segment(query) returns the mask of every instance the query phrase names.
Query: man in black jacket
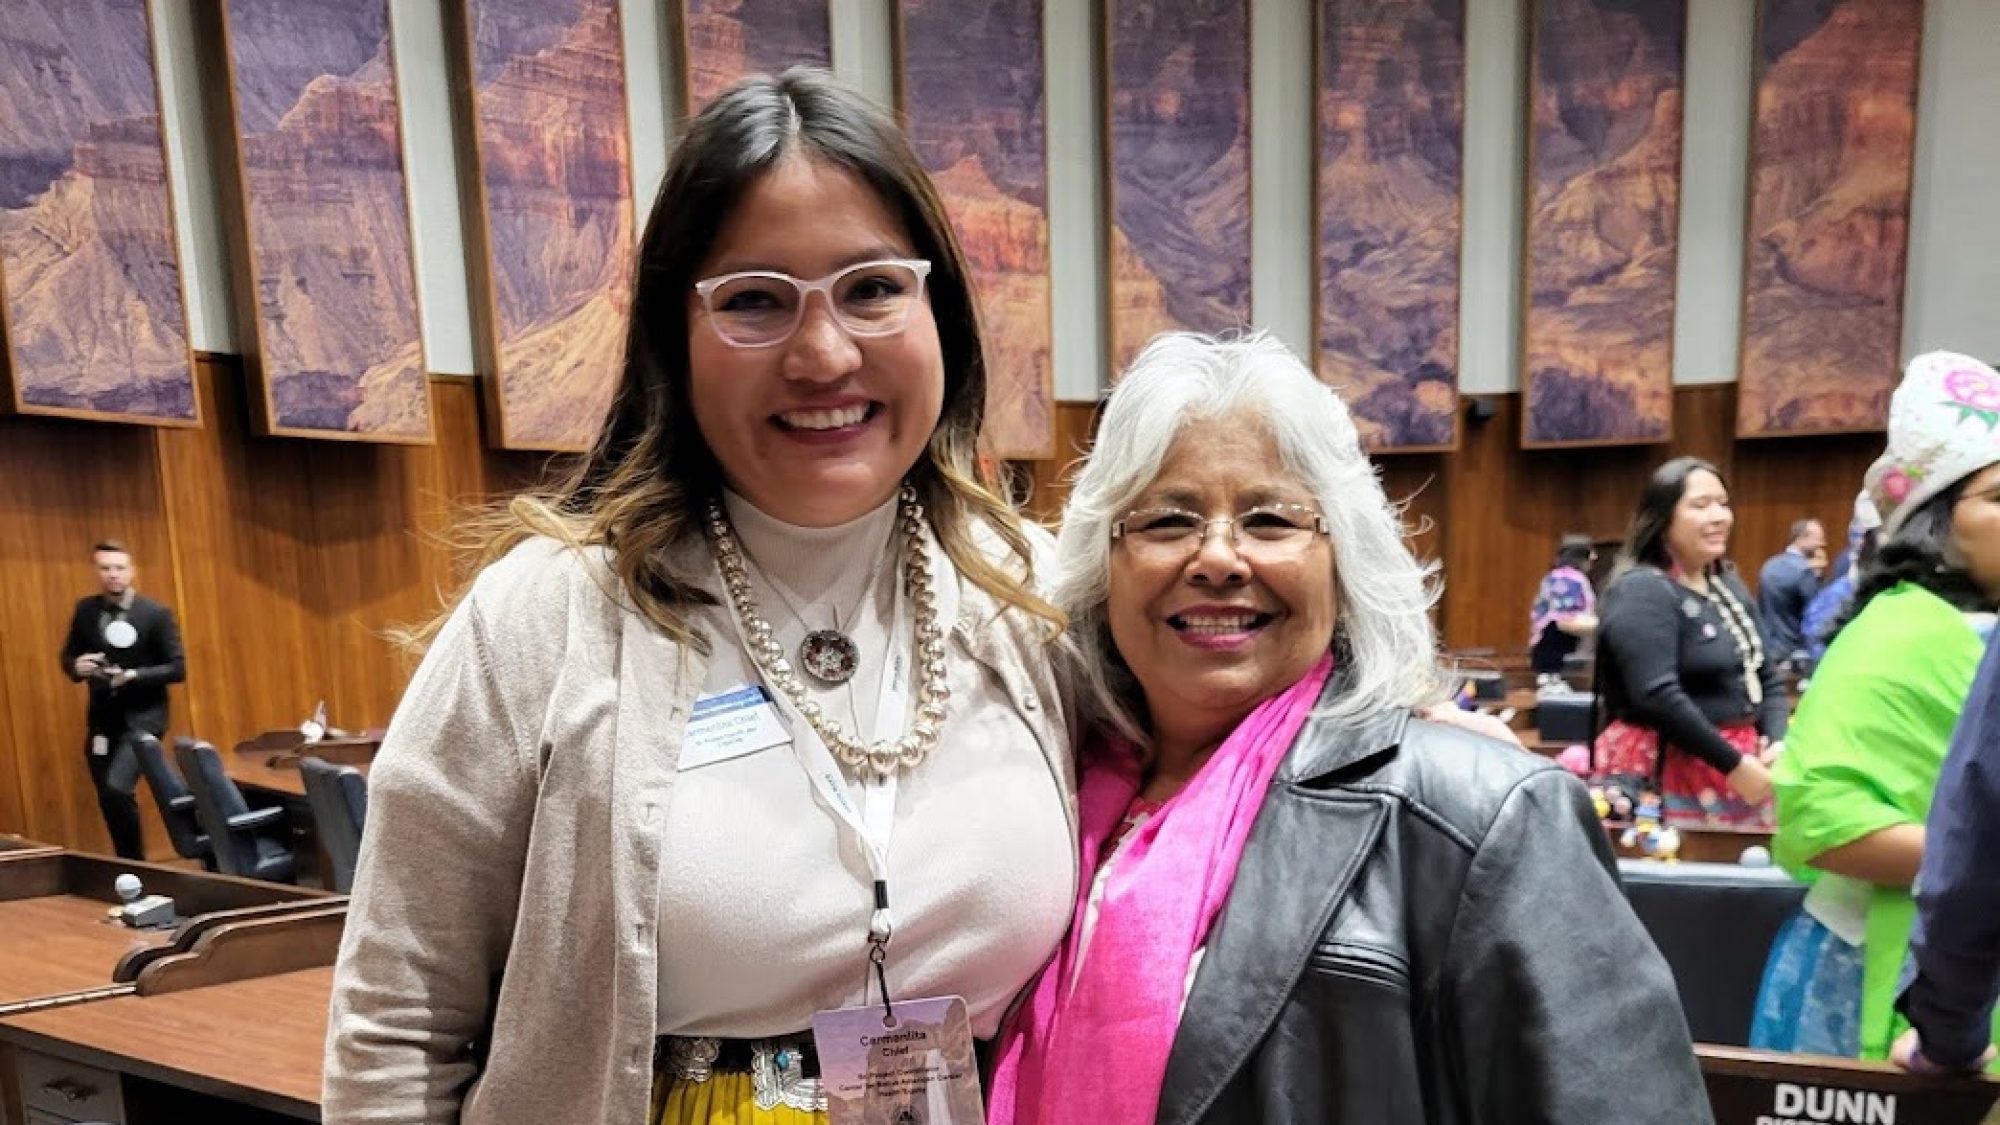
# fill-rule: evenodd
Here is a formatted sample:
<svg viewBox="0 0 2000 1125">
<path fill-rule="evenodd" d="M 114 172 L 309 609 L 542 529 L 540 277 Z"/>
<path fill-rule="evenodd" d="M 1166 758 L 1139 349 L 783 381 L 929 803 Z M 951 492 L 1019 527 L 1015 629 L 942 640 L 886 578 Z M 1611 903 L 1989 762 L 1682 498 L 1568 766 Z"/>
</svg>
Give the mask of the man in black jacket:
<svg viewBox="0 0 2000 1125">
<path fill-rule="evenodd" d="M 140 767 L 130 736 L 136 732 L 164 736 L 168 723 L 168 685 L 185 680 L 185 658 L 178 628 L 170 609 L 138 593 L 132 584 L 136 574 L 129 551 L 116 541 L 104 541 L 92 548 L 101 591 L 78 602 L 60 657 L 66 676 L 89 685 L 86 758 L 114 849 L 120 858 L 144 858 L 136 793 Z"/>
</svg>

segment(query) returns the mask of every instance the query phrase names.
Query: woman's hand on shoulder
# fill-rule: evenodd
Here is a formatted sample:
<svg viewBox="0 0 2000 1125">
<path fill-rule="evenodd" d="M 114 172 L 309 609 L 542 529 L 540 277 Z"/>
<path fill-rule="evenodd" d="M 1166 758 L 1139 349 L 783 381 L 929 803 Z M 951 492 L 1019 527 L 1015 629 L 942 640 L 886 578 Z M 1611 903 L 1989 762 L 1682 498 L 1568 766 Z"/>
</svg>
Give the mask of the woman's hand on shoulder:
<svg viewBox="0 0 2000 1125">
<path fill-rule="evenodd" d="M 1526 750 L 1518 736 L 1508 725 L 1492 715 L 1481 712 L 1468 712 L 1449 702 L 1443 702 L 1418 710 L 1418 716 L 1431 721 L 1453 726 L 1508 743 Z"/>
</svg>

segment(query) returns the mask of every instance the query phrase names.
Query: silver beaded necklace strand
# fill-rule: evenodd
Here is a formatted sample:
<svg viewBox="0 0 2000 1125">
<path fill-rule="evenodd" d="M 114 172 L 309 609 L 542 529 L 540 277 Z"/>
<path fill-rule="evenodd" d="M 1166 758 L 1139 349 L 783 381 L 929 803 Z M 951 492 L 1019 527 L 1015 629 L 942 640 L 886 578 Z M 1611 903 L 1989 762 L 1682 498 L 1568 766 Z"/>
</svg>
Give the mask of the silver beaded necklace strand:
<svg viewBox="0 0 2000 1125">
<path fill-rule="evenodd" d="M 1759 633 L 1750 620 L 1748 612 L 1720 577 L 1710 577 L 1702 596 L 1716 608 L 1737 647 L 1747 695 L 1753 707 L 1761 706 L 1764 694 L 1760 674 L 1764 661 L 1764 654 Z"/>
<path fill-rule="evenodd" d="M 920 687 L 916 717 L 907 732 L 893 739 L 880 738 L 865 744 L 824 714 L 822 707 L 806 695 L 805 686 L 776 640 L 774 627 L 762 615 L 750 585 L 747 560 L 718 501 L 708 502 L 707 527 L 715 560 L 753 660 L 840 760 L 854 769 L 867 769 L 884 778 L 919 765 L 937 743 L 949 696 L 942 633 L 938 624 L 933 572 L 925 542 L 926 517 L 913 487 L 905 483 L 898 492 L 900 529 L 907 548 L 904 564 L 904 587 L 915 608 L 915 635 Z"/>
</svg>

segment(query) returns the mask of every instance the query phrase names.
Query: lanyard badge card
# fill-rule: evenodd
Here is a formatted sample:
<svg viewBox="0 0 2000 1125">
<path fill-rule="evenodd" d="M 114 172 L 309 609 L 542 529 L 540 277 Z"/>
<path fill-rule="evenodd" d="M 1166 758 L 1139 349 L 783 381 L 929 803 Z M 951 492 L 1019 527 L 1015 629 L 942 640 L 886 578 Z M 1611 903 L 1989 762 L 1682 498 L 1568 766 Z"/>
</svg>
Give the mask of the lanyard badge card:
<svg viewBox="0 0 2000 1125">
<path fill-rule="evenodd" d="M 818 1012 L 812 1022 L 830 1123 L 836 1125 L 985 1125 L 966 1002 L 954 996 L 890 1003 L 885 996 L 883 1004 Z"/>
<path fill-rule="evenodd" d="M 982 1102 L 966 1003 L 954 996 L 895 1001 L 890 994 L 886 960 L 894 929 L 887 854 L 897 782 L 893 776 L 865 783 L 859 809 L 827 757 L 811 775 L 836 816 L 858 835 L 875 877 L 861 1005 L 816 1013 L 812 1027 L 830 1123 L 839 1125 L 984 1125 Z M 799 745 L 810 761 L 827 753 L 815 733 L 799 731 Z M 870 1003 L 871 991 L 879 992 L 879 1003 Z"/>
</svg>

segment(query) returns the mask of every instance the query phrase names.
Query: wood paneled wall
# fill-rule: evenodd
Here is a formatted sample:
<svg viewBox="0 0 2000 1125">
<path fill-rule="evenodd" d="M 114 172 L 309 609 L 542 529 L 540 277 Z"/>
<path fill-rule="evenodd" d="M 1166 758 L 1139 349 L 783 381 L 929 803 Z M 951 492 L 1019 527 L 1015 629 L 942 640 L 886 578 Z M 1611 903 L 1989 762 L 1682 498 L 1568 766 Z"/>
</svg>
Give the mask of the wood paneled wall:
<svg viewBox="0 0 2000 1125">
<path fill-rule="evenodd" d="M 438 539 L 455 510 L 524 485 L 543 469 L 538 456 L 489 453 L 482 444 L 477 385 L 461 378 L 431 381 L 438 440 L 431 447 L 393 447 L 254 437 L 247 433 L 241 370 L 221 358 L 197 365 L 207 429 L 172 431 L 15 417 L 0 418 L 0 829 L 98 851 L 108 847 L 82 758 L 84 691 L 61 675 L 56 655 L 73 601 L 95 587 L 87 549 L 99 537 L 121 537 L 135 552 L 141 587 L 179 614 L 189 654 L 189 683 L 174 693 L 174 729 L 225 745 L 262 730 L 294 725 L 323 697 L 336 724 L 359 728 L 387 722 L 409 670 L 384 630 L 427 617 L 453 579 L 451 555 Z M 1801 514 L 1821 517 L 1838 537 L 1863 470 L 1882 445 L 1879 436 L 1735 441 L 1733 386 L 1677 388 L 1675 441 L 1671 446 L 1525 453 L 1517 447 L 1519 398 L 1498 395 L 1491 419 L 1467 423 L 1460 452 L 1383 457 L 1384 479 L 1392 498 L 1406 499 L 1418 553 L 1441 560 L 1446 581 L 1439 622 L 1450 647 L 1524 644 L 1528 603 L 1562 533 L 1620 538 L 1645 474 L 1666 456 L 1691 452 L 1717 461 L 1732 485 L 1738 518 L 1734 557 L 1751 575 Z M 1051 520 L 1059 509 L 1067 464 L 1087 445 L 1095 408 L 1064 403 L 1057 414 L 1059 460 L 1029 466 L 1032 510 Z M 168 854 L 149 801 L 142 797 L 153 853 Z"/>
<path fill-rule="evenodd" d="M 386 724 L 409 670 L 384 631 L 428 617 L 453 581 L 452 558 L 439 539 L 456 510 L 533 479 L 542 458 L 489 452 L 482 445 L 477 384 L 465 379 L 433 379 L 431 386 L 439 440 L 426 448 L 256 438 L 248 432 L 241 366 L 222 356 L 196 364 L 206 429 L 176 431 L 20 417 L 0 417 L 0 775 L 0 829 L 94 850 L 109 848 L 81 755 L 85 691 L 62 676 L 56 656 L 75 600 L 95 589 L 89 546 L 100 538 L 120 538 L 133 550 L 141 589 L 175 609 L 188 653 L 189 681 L 172 695 L 174 733 L 195 735 L 224 746 L 263 730 L 294 726 L 324 697 L 334 724 L 357 728 Z M 168 854 L 148 797 L 142 796 L 153 854 Z"/>
<path fill-rule="evenodd" d="M 1440 562 L 1445 583 L 1438 613 L 1444 644 L 1453 648 L 1525 646 L 1529 606 L 1562 534 L 1575 531 L 1600 539 L 1622 539 L 1646 475 L 1668 458 L 1690 453 L 1715 462 L 1729 484 L 1737 521 L 1731 554 L 1753 587 L 1761 561 L 1782 548 L 1791 521 L 1810 515 L 1822 519 L 1836 545 L 1843 537 L 1864 469 L 1884 447 L 1879 434 L 1738 441 L 1734 436 L 1735 386 L 1678 386 L 1674 395 L 1675 439 L 1667 445 L 1524 452 L 1518 445 L 1520 397 L 1513 394 L 1486 397 L 1495 413 L 1484 421 L 1465 420 L 1462 448 L 1454 453 L 1385 456 L 1378 460 L 1390 499 L 1404 502 L 1417 554 Z M 1064 488 L 1063 465 L 1036 465 L 1031 509 L 1048 521 L 1059 512 Z M 1062 404 L 1056 423 L 1066 457 L 1087 443 L 1096 409 L 1090 404 Z"/>
</svg>

